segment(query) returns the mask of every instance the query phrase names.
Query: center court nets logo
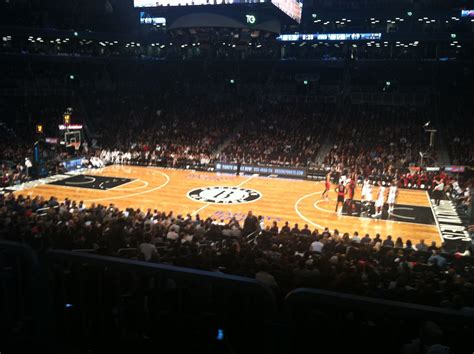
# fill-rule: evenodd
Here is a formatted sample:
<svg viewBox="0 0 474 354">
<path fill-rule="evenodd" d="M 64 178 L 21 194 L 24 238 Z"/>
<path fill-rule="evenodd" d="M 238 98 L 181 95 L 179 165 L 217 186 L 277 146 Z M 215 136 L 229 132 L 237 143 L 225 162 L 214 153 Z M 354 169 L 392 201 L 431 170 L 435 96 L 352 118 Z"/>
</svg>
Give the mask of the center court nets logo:
<svg viewBox="0 0 474 354">
<path fill-rule="evenodd" d="M 224 204 L 235 204 L 248 203 L 253 202 L 261 198 L 261 194 L 255 190 L 236 187 L 225 187 L 218 186 L 214 187 L 205 187 L 192 190 L 188 192 L 188 197 L 191 199 L 207 203 Z"/>
</svg>

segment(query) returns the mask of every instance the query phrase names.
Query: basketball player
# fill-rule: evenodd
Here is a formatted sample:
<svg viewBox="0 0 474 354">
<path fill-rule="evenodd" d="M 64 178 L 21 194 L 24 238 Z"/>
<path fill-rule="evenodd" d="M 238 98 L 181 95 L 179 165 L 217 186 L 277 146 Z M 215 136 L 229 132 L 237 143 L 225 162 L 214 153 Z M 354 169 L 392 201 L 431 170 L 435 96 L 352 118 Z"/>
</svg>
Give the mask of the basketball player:
<svg viewBox="0 0 474 354">
<path fill-rule="evenodd" d="M 367 181 L 369 180 L 365 180 L 364 183 L 363 190 L 364 188 L 364 193 L 363 198 L 361 204 L 362 208 L 361 209 L 361 215 L 363 214 L 368 216 L 371 212 L 372 204 L 372 185 Z"/>
<path fill-rule="evenodd" d="M 366 204 L 370 205 L 371 201 L 372 203 L 373 196 L 373 192 L 372 185 L 369 183 L 368 182 L 366 189 L 365 198 Z"/>
<path fill-rule="evenodd" d="M 347 177 L 344 171 L 342 174 L 341 172 L 341 175 L 339 179 L 339 184 L 347 185 Z"/>
<path fill-rule="evenodd" d="M 375 203 L 375 205 L 376 213 L 371 217 L 377 217 L 381 215 L 385 201 L 385 187 L 381 185 L 380 181 L 379 184 L 379 189 L 377 199 Z"/>
<path fill-rule="evenodd" d="M 328 197 L 328 193 L 331 187 L 331 171 L 329 171 L 326 176 L 325 179 L 325 189 L 323 193 L 322 194 L 322 198 L 326 199 L 327 201 Z"/>
<path fill-rule="evenodd" d="M 349 181 L 348 186 L 348 198 L 351 202 L 353 200 L 355 192 L 356 184 L 355 180 L 352 177 Z"/>
<path fill-rule="evenodd" d="M 345 195 L 347 190 L 343 183 L 341 182 L 335 190 L 335 191 L 337 194 L 337 201 L 335 210 L 339 215 L 342 214 L 342 208 L 344 205 Z M 338 212 L 338 208 L 340 202 L 341 204 L 341 208 Z"/>
<path fill-rule="evenodd" d="M 347 206 L 346 213 L 350 216 L 352 216 L 352 213 L 355 212 L 355 204 L 353 200 L 354 198 L 356 185 L 356 181 L 353 175 L 347 182 L 348 193 L 348 197 L 345 202 Z"/>
<path fill-rule="evenodd" d="M 388 197 L 387 201 L 388 205 L 388 213 L 390 214 L 394 209 L 396 198 L 398 194 L 397 186 L 396 185 L 393 181 L 389 189 Z"/>
<path fill-rule="evenodd" d="M 369 180 L 366 177 L 363 182 L 362 190 L 361 193 L 361 197 L 362 201 L 366 201 L 368 198 L 367 199 L 367 194 L 369 190 L 370 184 Z M 370 198 L 370 202 L 371 200 L 373 198 Z"/>
</svg>

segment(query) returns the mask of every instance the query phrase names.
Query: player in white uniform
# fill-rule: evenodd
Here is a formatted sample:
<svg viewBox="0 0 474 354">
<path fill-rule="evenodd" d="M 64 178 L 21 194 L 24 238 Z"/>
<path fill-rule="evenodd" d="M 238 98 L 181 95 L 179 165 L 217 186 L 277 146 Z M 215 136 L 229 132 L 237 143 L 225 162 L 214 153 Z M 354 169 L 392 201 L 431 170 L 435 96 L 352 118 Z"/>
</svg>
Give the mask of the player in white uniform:
<svg viewBox="0 0 474 354">
<path fill-rule="evenodd" d="M 394 209 L 394 207 L 396 199 L 398 192 L 397 187 L 395 183 L 392 183 L 389 189 L 388 197 L 387 201 L 388 205 L 388 213 L 391 213 Z"/>
<path fill-rule="evenodd" d="M 347 183 L 347 177 L 344 173 L 344 175 L 341 175 L 339 179 L 339 184 L 343 184 L 345 186 Z"/>
<path fill-rule="evenodd" d="M 381 215 L 382 214 L 382 210 L 385 202 L 385 190 L 386 188 L 379 183 L 379 189 L 377 199 L 375 203 L 375 205 L 376 213 L 371 217 L 377 217 Z"/>
<path fill-rule="evenodd" d="M 367 199 L 367 194 L 369 190 L 370 183 L 369 183 L 368 179 L 364 179 L 362 188 L 361 195 L 362 201 L 368 200 Z M 371 197 L 370 199 L 372 199 Z"/>
<path fill-rule="evenodd" d="M 372 206 L 371 207 L 372 199 L 372 186 L 366 179 L 364 182 L 363 190 L 362 205 L 361 214 L 367 215 L 370 214 Z"/>
</svg>

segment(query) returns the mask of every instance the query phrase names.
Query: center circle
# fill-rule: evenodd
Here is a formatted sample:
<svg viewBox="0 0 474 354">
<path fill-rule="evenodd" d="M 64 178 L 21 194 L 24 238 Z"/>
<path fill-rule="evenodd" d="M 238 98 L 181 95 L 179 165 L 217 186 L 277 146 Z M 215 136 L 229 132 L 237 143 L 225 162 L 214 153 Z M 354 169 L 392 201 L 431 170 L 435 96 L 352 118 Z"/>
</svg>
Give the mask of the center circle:
<svg viewBox="0 0 474 354">
<path fill-rule="evenodd" d="M 187 195 L 190 199 L 206 203 L 221 204 L 238 204 L 254 202 L 262 197 L 262 194 L 256 190 L 237 187 L 219 186 L 214 186 L 210 187 L 204 187 L 191 190 Z"/>
</svg>

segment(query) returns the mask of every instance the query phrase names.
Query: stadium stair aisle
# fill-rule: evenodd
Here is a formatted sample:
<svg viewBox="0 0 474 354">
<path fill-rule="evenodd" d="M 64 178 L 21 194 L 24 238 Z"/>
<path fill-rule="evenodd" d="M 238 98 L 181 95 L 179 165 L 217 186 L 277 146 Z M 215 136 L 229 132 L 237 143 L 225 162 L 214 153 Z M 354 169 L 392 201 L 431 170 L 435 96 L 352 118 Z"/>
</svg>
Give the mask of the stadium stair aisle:
<svg viewBox="0 0 474 354">
<path fill-rule="evenodd" d="M 437 155 L 437 159 L 438 165 L 443 166 L 450 165 L 451 163 L 448 150 L 445 139 L 445 136 L 442 134 L 437 134 L 435 145 L 435 150 Z"/>
<path fill-rule="evenodd" d="M 231 133 L 215 150 L 211 155 L 214 158 L 219 155 L 223 151 L 231 144 L 236 136 L 242 129 L 244 127 L 244 123 L 242 122 L 243 123 L 238 124 Z"/>
<path fill-rule="evenodd" d="M 319 164 L 323 163 L 325 158 L 329 153 L 334 144 L 335 140 L 334 130 L 330 129 L 326 129 L 326 132 L 324 141 L 322 141 L 321 146 L 316 156 L 315 160 L 317 164 Z M 341 109 L 339 107 L 334 114 L 334 119 L 336 119 L 336 117 L 339 113 Z M 339 104 L 338 107 L 340 106 Z"/>
<path fill-rule="evenodd" d="M 83 117 L 84 129 L 87 138 L 91 139 L 92 138 L 97 138 L 98 136 L 94 125 L 91 120 L 89 115 L 83 98 L 80 92 L 76 91 L 76 94 L 78 98 L 79 107 L 81 112 L 83 113 Z"/>
</svg>

